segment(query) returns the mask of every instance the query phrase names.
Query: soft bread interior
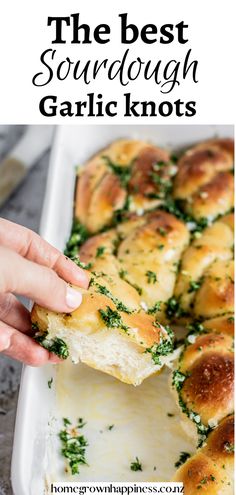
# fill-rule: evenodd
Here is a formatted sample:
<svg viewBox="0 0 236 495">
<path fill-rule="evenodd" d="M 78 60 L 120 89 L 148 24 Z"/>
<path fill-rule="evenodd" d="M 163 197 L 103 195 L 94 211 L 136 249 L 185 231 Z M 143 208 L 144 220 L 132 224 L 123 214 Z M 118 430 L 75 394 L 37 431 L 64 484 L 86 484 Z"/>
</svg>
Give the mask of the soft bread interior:
<svg viewBox="0 0 236 495">
<path fill-rule="evenodd" d="M 164 364 L 170 364 L 172 360 L 176 358 L 176 352 L 160 358 L 160 364 L 155 364 L 152 359 L 150 353 L 145 352 L 146 349 L 117 329 L 108 329 L 105 325 L 96 332 L 92 332 L 88 328 L 80 329 L 73 321 L 69 324 L 64 322 L 61 315 L 46 311 L 35 304 L 32 314 L 32 321 L 37 322 L 39 328 L 41 332 L 47 332 L 47 342 L 53 342 L 54 338 L 61 339 L 65 342 L 68 347 L 70 357 L 74 363 L 83 362 L 91 367 L 109 374 L 128 384 L 139 385 L 144 379 L 160 370 Z"/>
</svg>

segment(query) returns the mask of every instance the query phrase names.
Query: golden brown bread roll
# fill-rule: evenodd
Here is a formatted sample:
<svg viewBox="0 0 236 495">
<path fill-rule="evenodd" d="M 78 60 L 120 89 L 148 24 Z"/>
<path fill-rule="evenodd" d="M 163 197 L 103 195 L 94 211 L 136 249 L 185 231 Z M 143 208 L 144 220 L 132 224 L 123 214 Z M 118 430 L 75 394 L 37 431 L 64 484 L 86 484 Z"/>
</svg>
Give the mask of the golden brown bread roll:
<svg viewBox="0 0 236 495">
<path fill-rule="evenodd" d="M 233 254 L 234 235 L 231 227 L 232 223 L 232 215 L 221 218 L 203 231 L 191 244 L 184 252 L 181 259 L 181 268 L 178 275 L 174 291 L 174 295 L 184 312 L 190 313 L 196 317 L 208 318 L 224 312 L 230 312 L 233 308 L 228 306 L 232 303 L 233 285 L 229 277 L 234 276 L 232 262 L 227 260 L 232 260 Z M 226 272 L 229 276 L 227 279 Z"/>
<path fill-rule="evenodd" d="M 234 335 L 234 317 L 232 312 L 232 314 L 228 313 L 228 314 L 214 318 L 213 318 L 203 321 L 202 325 L 206 330 L 206 331 L 219 333 L 228 334 L 232 336 Z"/>
<path fill-rule="evenodd" d="M 196 454 L 185 462 L 185 464 L 179 468 L 172 481 L 183 482 L 185 495 L 199 495 L 199 493 L 204 493 L 207 495 L 233 495 L 234 491 L 233 486 L 234 456 L 234 417 L 231 415 L 222 420 L 218 427 L 210 433 L 205 446 L 198 450 Z"/>
<path fill-rule="evenodd" d="M 201 317 L 205 318 L 209 318 L 226 313 L 230 313 L 234 311 L 234 260 L 225 261 L 221 260 L 216 260 L 205 273 L 203 281 L 200 287 L 196 293 L 193 310 L 197 318 Z"/>
<path fill-rule="evenodd" d="M 171 187 L 170 177 L 176 172 L 176 168 L 170 159 L 169 153 L 165 150 L 141 141 L 120 140 L 112 144 L 91 159 L 78 174 L 75 202 L 75 217 L 82 222 L 91 233 L 95 233 L 112 222 L 115 212 L 127 208 L 131 211 L 150 209 L 163 202 Z"/>
<path fill-rule="evenodd" d="M 75 203 L 75 217 L 81 221 L 86 226 L 89 231 L 93 233 L 98 231 L 105 225 L 110 223 L 114 212 L 123 208 L 127 196 L 127 192 L 122 182 L 126 181 L 125 171 L 129 177 L 129 170 L 128 168 L 133 160 L 142 149 L 147 146 L 147 142 L 122 140 L 114 143 L 93 157 L 79 173 L 76 190 Z M 116 175 L 112 168 L 112 164 L 118 167 Z"/>
<path fill-rule="evenodd" d="M 173 350 L 171 334 L 156 321 L 155 317 L 146 313 L 140 306 L 136 290 L 119 277 L 98 274 L 92 276 L 89 289 L 85 290 L 80 289 L 83 295 L 82 303 L 78 309 L 69 314 L 62 314 L 51 312 L 35 304 L 32 311 L 32 321 L 37 330 L 41 345 L 54 351 L 56 345 L 61 343 L 67 349 L 65 358 L 69 354 L 74 362 L 82 361 L 92 367 L 112 375 L 127 383 L 138 385 L 148 376 L 158 371 L 169 358 L 168 356 Z"/>
<path fill-rule="evenodd" d="M 94 236 L 84 243 L 80 250 L 80 258 L 83 262 L 92 264 L 91 269 L 108 273 L 113 276 L 118 276 L 129 284 L 136 294 L 136 298 L 143 309 L 152 311 L 164 322 L 165 317 L 164 313 L 165 307 L 164 302 L 172 295 L 176 277 L 176 269 L 182 252 L 189 240 L 189 232 L 184 223 L 172 215 L 160 210 L 156 210 L 140 217 L 132 215 L 130 219 L 117 227 L 99 235 Z M 97 252 L 102 252 L 101 256 L 97 256 Z M 152 309 L 156 307 L 156 312 Z"/>
<path fill-rule="evenodd" d="M 202 443 L 210 428 L 217 425 L 219 421 L 229 414 L 233 413 L 234 373 L 233 337 L 226 333 L 205 333 L 198 335 L 199 330 L 206 332 L 206 328 L 198 324 L 197 330 L 192 329 L 186 339 L 184 348 L 178 362 L 177 368 L 173 375 L 172 385 L 177 395 L 177 399 L 182 413 L 183 421 L 183 426 L 189 435 L 195 437 L 198 432 L 200 444 Z"/>
<path fill-rule="evenodd" d="M 230 210 L 234 204 L 234 176 L 229 172 L 220 172 L 209 182 L 200 188 L 198 192 L 193 194 L 190 201 L 186 205 L 186 211 L 193 215 L 194 218 L 199 219 L 205 217 L 212 219 Z"/>
<path fill-rule="evenodd" d="M 160 309 L 158 313 L 158 317 L 163 318 L 164 302 L 172 295 L 176 278 L 176 271 L 181 255 L 189 240 L 189 233 L 184 223 L 179 220 L 175 217 L 161 210 L 157 210 L 145 216 L 146 222 L 129 231 L 124 239 L 120 244 L 117 255 L 124 278 L 132 285 L 140 289 L 145 308 L 150 310 L 160 301 Z"/>
<path fill-rule="evenodd" d="M 211 219 L 225 213 L 234 206 L 233 193 L 233 178 L 230 172 L 233 168 L 234 150 L 234 145 L 232 139 L 215 139 L 201 144 L 194 147 L 185 152 L 178 162 L 178 171 L 174 180 L 173 194 L 175 199 L 183 200 L 184 209 L 195 218 L 207 217 Z"/>
<path fill-rule="evenodd" d="M 233 370 L 234 361 L 233 350 L 233 341 L 230 336 L 222 334 L 208 334 L 199 336 L 193 344 L 188 346 L 184 353 L 180 363 L 179 371 L 187 375 L 181 390 L 181 396 L 186 405 L 189 410 L 193 410 L 200 415 L 202 423 L 207 426 L 209 421 L 213 418 L 217 423 L 228 414 L 233 413 L 233 381 L 234 377 Z"/>
</svg>

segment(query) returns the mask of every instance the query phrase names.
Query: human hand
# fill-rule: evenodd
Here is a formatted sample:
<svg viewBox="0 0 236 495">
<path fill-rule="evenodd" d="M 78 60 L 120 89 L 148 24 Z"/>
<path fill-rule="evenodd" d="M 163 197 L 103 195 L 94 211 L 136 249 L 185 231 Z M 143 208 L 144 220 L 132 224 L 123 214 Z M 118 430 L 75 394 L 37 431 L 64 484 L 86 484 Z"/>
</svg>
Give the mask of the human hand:
<svg viewBox="0 0 236 495">
<path fill-rule="evenodd" d="M 30 315 L 29 311 L 18 301 L 14 294 L 22 295 L 32 299 L 39 304 L 51 310 L 59 312 L 71 312 L 81 304 L 82 296 L 80 292 L 72 288 L 69 284 L 87 288 L 90 281 L 86 272 L 31 230 L 0 218 L 0 351 L 13 358 L 32 366 L 38 366 L 48 362 L 55 363 L 60 362 L 60 359 L 39 345 L 32 338 Z"/>
</svg>

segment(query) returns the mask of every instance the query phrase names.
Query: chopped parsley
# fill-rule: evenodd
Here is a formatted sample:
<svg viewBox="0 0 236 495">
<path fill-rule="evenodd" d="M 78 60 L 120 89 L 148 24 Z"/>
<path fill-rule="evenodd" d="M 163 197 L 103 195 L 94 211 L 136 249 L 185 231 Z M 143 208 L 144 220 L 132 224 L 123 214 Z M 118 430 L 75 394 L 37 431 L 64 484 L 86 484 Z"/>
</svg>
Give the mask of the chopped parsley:
<svg viewBox="0 0 236 495">
<path fill-rule="evenodd" d="M 167 230 L 166 229 L 162 227 L 158 227 L 157 230 L 161 236 L 165 237 L 167 234 Z"/>
<path fill-rule="evenodd" d="M 100 246 L 97 248 L 96 255 L 95 257 L 97 258 L 102 257 L 102 256 L 104 253 L 106 248 L 104 247 L 106 246 Z"/>
<path fill-rule="evenodd" d="M 234 316 L 231 316 L 227 318 L 227 321 L 230 323 L 234 323 Z"/>
<path fill-rule="evenodd" d="M 135 461 L 131 462 L 130 467 L 131 470 L 136 472 L 137 471 L 141 471 L 143 470 L 142 465 L 137 456 L 135 459 Z"/>
<path fill-rule="evenodd" d="M 152 315 L 161 310 L 161 307 L 162 301 L 159 301 L 155 303 L 152 307 L 147 310 L 147 313 L 151 315 Z"/>
<path fill-rule="evenodd" d="M 216 478 L 211 474 L 208 476 L 206 476 L 200 480 L 199 484 L 197 485 L 197 489 L 201 489 L 202 487 L 202 485 L 208 484 L 209 481 L 213 481 L 212 482 L 216 481 Z"/>
<path fill-rule="evenodd" d="M 70 420 L 68 418 L 64 417 L 63 420 L 63 425 L 66 427 L 72 424 Z"/>
<path fill-rule="evenodd" d="M 175 463 L 175 467 L 177 468 L 179 467 L 186 462 L 187 459 L 190 458 L 191 455 L 187 452 L 181 452 L 179 458 L 180 459 L 176 462 Z"/>
<path fill-rule="evenodd" d="M 131 198 L 128 194 L 127 196 L 123 207 L 114 211 L 112 220 L 111 220 L 110 224 L 103 229 L 104 230 L 106 230 L 112 227 L 116 227 L 116 226 L 124 221 L 128 218 L 127 213 L 128 212 L 130 208 Z"/>
<path fill-rule="evenodd" d="M 88 264 L 85 263 L 80 260 L 79 255 L 76 256 L 72 257 L 71 256 L 71 260 L 79 267 L 83 269 L 88 270 L 92 268 L 92 263 L 88 263 Z"/>
<path fill-rule="evenodd" d="M 169 337 L 168 339 L 163 339 L 161 336 L 160 343 L 156 344 L 155 344 L 149 348 L 146 348 L 145 352 L 151 354 L 152 359 L 154 363 L 155 364 L 160 366 L 162 364 L 160 358 L 169 354 L 173 352 L 173 334 L 172 330 L 168 327 L 166 327 Z"/>
<path fill-rule="evenodd" d="M 80 417 L 79 416 L 78 421 L 77 428 L 82 428 L 86 425 L 86 421 L 84 421 L 84 419 Z"/>
<path fill-rule="evenodd" d="M 178 392 L 182 389 L 183 384 L 187 376 L 187 375 L 183 373 L 178 370 L 176 370 L 173 372 L 172 379 L 172 384 Z"/>
<path fill-rule="evenodd" d="M 106 162 L 106 163 L 108 166 L 112 171 L 119 179 L 120 183 L 122 187 L 126 188 L 131 177 L 131 173 L 132 171 L 131 166 L 124 166 L 117 164 L 115 164 L 108 156 L 104 156 L 102 157 Z"/>
<path fill-rule="evenodd" d="M 72 475 L 79 474 L 79 469 L 80 465 L 87 465 L 86 457 L 85 456 L 86 448 L 88 445 L 87 439 L 82 435 L 79 435 L 78 428 L 78 424 L 76 427 L 72 427 L 71 422 L 68 418 L 63 418 L 63 422 L 64 428 L 59 432 L 59 436 L 61 443 L 61 453 L 68 461 L 71 472 Z"/>
<path fill-rule="evenodd" d="M 61 339 L 57 337 L 56 337 L 52 339 L 47 339 L 48 333 L 47 331 L 42 334 L 37 334 L 34 336 L 34 340 L 36 340 L 39 344 L 50 352 L 54 353 L 55 354 L 59 357 L 66 360 L 69 355 L 69 352 L 67 344 Z"/>
<path fill-rule="evenodd" d="M 48 381 L 48 388 L 51 389 L 53 381 L 53 377 L 49 380 Z"/>
<path fill-rule="evenodd" d="M 174 297 L 170 297 L 165 304 L 166 304 L 166 308 L 165 311 L 166 315 L 169 319 L 176 318 L 187 315 L 187 313 L 181 308 L 180 301 L 178 300 Z"/>
<path fill-rule="evenodd" d="M 148 281 L 149 284 L 153 283 L 151 284 L 153 284 L 157 282 L 157 277 L 155 273 L 156 272 L 150 271 L 152 270 L 147 270 L 146 274 Z"/>
<path fill-rule="evenodd" d="M 189 409 L 186 404 L 182 397 L 182 390 L 185 379 L 190 375 L 185 374 L 178 370 L 175 370 L 172 376 L 172 386 L 174 386 L 178 394 L 179 401 L 179 405 L 183 413 L 187 415 L 187 416 L 195 425 L 197 429 L 198 437 L 198 447 L 201 447 L 205 441 L 208 435 L 212 428 L 210 426 L 206 426 L 202 423 L 200 415 L 194 411 Z"/>
<path fill-rule="evenodd" d="M 206 333 L 206 331 L 202 323 L 196 320 L 197 321 L 194 321 L 190 324 L 187 327 L 187 329 L 190 335 L 192 333 L 202 334 Z"/>
<path fill-rule="evenodd" d="M 157 199 L 164 199 L 170 192 L 172 188 L 172 183 L 169 179 L 162 177 L 155 171 L 154 171 L 150 173 L 150 174 L 152 181 L 157 187 L 158 185 L 158 193 L 156 194 L 155 195 Z"/>
<path fill-rule="evenodd" d="M 114 298 L 114 301 L 116 306 L 118 310 L 124 312 L 128 314 L 131 314 L 132 312 L 133 311 L 129 309 L 123 302 L 118 300 L 119 299 Z"/>
<path fill-rule="evenodd" d="M 128 273 L 127 270 L 122 269 L 119 271 L 119 275 L 121 279 L 125 279 L 125 277 L 127 274 Z"/>
<path fill-rule="evenodd" d="M 114 424 L 110 425 L 106 428 L 110 431 L 114 428 Z"/>
<path fill-rule="evenodd" d="M 194 238 L 196 233 L 196 232 L 201 233 L 209 224 L 209 220 L 205 217 L 203 217 L 197 220 L 192 216 L 188 214 L 183 211 L 183 202 L 180 200 L 174 200 L 169 196 L 168 196 L 163 204 L 158 207 L 176 216 L 177 218 L 185 223 L 191 223 L 193 227 L 192 226 L 191 232 L 193 236 Z"/>
<path fill-rule="evenodd" d="M 171 155 L 171 160 L 175 165 L 177 163 L 179 158 L 178 157 L 177 155 Z"/>
<path fill-rule="evenodd" d="M 115 304 L 117 309 L 123 312 L 130 314 L 132 313 L 132 309 L 131 311 L 123 302 L 119 300 L 114 296 L 112 294 L 106 287 L 100 284 L 96 283 L 95 284 L 98 289 L 98 292 L 105 295 L 111 299 L 114 303 Z"/>
<path fill-rule="evenodd" d="M 79 247 L 87 240 L 89 236 L 89 232 L 85 226 L 81 224 L 79 220 L 75 219 L 73 222 L 71 233 L 70 237 L 66 245 L 66 247 L 64 251 L 64 254 L 70 258 L 73 258 L 77 256 Z"/>
<path fill-rule="evenodd" d="M 189 293 L 195 292 L 195 291 L 199 290 L 199 289 L 201 286 L 203 282 L 203 277 L 202 277 L 197 281 L 190 281 L 188 292 Z"/>
<path fill-rule="evenodd" d="M 128 330 L 128 328 L 123 322 L 120 314 L 116 310 L 112 310 L 108 305 L 105 310 L 101 309 L 98 310 L 100 314 L 101 317 L 105 323 L 108 328 L 120 328 L 126 331 Z"/>
<path fill-rule="evenodd" d="M 140 288 L 137 284 L 133 283 L 129 282 L 131 281 L 126 280 L 127 284 L 128 282 L 129 284 L 130 285 L 137 291 L 139 295 L 142 295 L 142 288 Z"/>
</svg>

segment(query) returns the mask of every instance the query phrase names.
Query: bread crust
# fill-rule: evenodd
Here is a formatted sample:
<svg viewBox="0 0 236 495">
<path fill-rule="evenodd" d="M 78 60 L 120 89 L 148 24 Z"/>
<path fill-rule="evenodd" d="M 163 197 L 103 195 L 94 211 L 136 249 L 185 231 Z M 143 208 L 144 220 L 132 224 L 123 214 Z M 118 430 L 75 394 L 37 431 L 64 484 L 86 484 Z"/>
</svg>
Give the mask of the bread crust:
<svg viewBox="0 0 236 495">
<path fill-rule="evenodd" d="M 178 171 L 175 178 L 173 192 L 175 199 L 182 200 L 186 211 L 190 212 L 195 218 L 207 217 L 214 218 L 218 215 L 226 213 L 234 205 L 233 188 L 233 178 L 230 172 L 233 168 L 234 152 L 234 142 L 230 139 L 215 139 L 200 144 L 186 151 L 180 159 L 178 163 Z"/>
<path fill-rule="evenodd" d="M 172 481 L 180 481 L 184 483 L 184 491 L 185 495 L 196 495 L 200 492 L 209 495 L 217 495 L 222 494 L 229 495 L 233 495 L 233 488 L 234 454 L 231 448 L 234 444 L 234 417 L 231 415 L 222 420 L 218 427 L 210 433 L 206 445 L 201 449 L 182 466 L 178 469 Z"/>
</svg>

